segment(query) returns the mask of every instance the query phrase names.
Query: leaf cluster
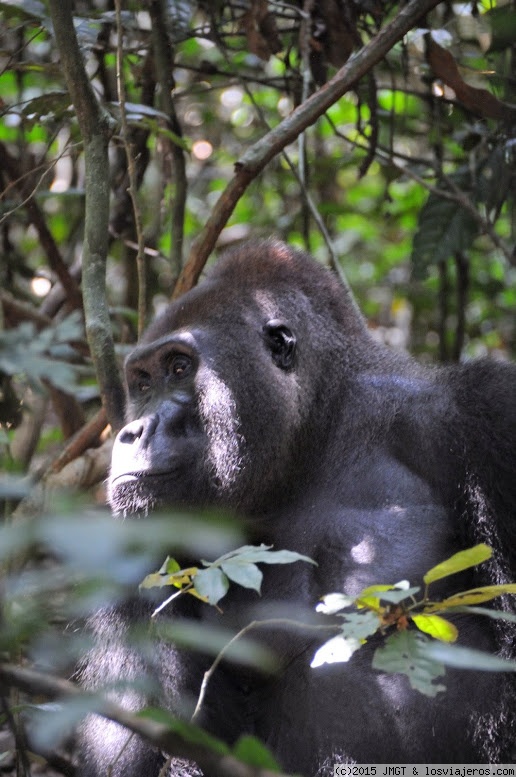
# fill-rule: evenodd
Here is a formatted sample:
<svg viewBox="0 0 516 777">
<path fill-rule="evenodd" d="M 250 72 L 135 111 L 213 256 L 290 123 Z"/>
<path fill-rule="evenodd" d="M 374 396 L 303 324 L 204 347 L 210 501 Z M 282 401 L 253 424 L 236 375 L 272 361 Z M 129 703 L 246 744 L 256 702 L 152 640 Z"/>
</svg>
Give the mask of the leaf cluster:
<svg viewBox="0 0 516 777">
<path fill-rule="evenodd" d="M 79 355 L 72 343 L 83 339 L 83 330 L 80 314 L 74 313 L 53 326 L 37 331 L 33 322 L 24 322 L 15 329 L 0 331 L 0 374 L 24 379 L 35 391 L 42 392 L 43 382 L 47 382 L 67 392 L 72 392 L 77 385 L 78 367 L 71 362 L 78 360 Z"/>
<path fill-rule="evenodd" d="M 516 584 L 491 585 L 458 592 L 439 601 L 430 597 L 430 586 L 434 583 L 484 562 L 492 556 L 492 550 L 484 543 L 461 551 L 429 570 L 423 577 L 424 587 L 422 595 L 418 598 L 421 586 L 412 586 L 406 581 L 368 586 L 355 597 L 337 593 L 326 595 L 317 607 L 317 611 L 330 615 L 337 615 L 343 621 L 338 634 L 323 644 L 317 651 L 312 662 L 314 668 L 324 663 L 346 662 L 376 633 L 384 638 L 380 647 L 375 649 L 372 665 L 374 669 L 390 673 L 400 673 L 407 676 L 412 687 L 424 694 L 432 697 L 445 690 L 445 684 L 435 682 L 445 674 L 445 665 L 478 670 L 515 672 L 516 663 L 472 648 L 453 645 L 460 635 L 453 616 L 468 614 L 516 622 L 516 616 L 508 612 L 481 608 L 477 605 L 508 594 L 516 594 Z"/>
<path fill-rule="evenodd" d="M 295 552 L 286 550 L 273 550 L 271 546 L 263 544 L 257 546 L 246 545 L 225 554 L 212 562 L 202 560 L 202 568 L 196 566 L 182 569 L 175 559 L 168 557 L 158 572 L 146 576 L 141 584 L 142 588 L 171 586 L 180 590 L 166 600 L 157 610 L 162 609 L 178 595 L 186 593 L 214 606 L 226 595 L 231 582 L 260 593 L 263 574 L 257 565 L 261 563 L 268 564 L 286 564 L 302 561 L 315 563 L 311 558 Z"/>
</svg>

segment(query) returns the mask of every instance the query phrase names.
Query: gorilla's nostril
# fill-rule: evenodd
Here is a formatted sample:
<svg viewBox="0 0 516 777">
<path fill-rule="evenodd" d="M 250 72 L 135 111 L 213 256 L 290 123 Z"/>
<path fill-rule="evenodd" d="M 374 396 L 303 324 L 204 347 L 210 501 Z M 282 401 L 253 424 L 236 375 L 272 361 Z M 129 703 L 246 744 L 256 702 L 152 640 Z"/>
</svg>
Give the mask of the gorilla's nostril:
<svg viewBox="0 0 516 777">
<path fill-rule="evenodd" d="M 156 413 L 131 422 L 124 427 L 119 433 L 118 440 L 121 444 L 132 445 L 138 441 L 142 444 L 145 444 L 146 440 L 153 434 L 159 422 L 159 415 Z"/>
<path fill-rule="evenodd" d="M 142 435 L 143 431 L 143 425 L 140 421 L 139 423 L 133 423 L 123 428 L 119 434 L 119 441 L 123 444 L 127 444 L 131 445 Z"/>
</svg>

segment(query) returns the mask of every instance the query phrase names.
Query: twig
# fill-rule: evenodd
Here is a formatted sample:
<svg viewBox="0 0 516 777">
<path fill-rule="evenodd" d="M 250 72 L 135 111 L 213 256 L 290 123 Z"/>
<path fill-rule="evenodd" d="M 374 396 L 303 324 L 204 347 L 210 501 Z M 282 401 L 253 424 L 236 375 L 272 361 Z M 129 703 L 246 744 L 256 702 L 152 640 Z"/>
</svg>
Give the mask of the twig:
<svg viewBox="0 0 516 777">
<path fill-rule="evenodd" d="M 260 621 L 253 621 L 243 628 L 226 643 L 216 657 L 209 669 L 205 672 L 196 706 L 192 718 L 193 723 L 199 715 L 202 708 L 208 685 L 214 673 L 221 662 L 226 656 L 235 642 L 244 637 L 251 631 L 261 628 L 275 626 L 279 626 L 297 630 L 323 632 L 324 631 L 334 631 L 339 629 L 338 624 L 323 625 L 315 624 L 307 624 L 286 618 L 273 618 Z"/>
<path fill-rule="evenodd" d="M 102 407 L 68 442 L 65 448 L 53 462 L 50 468 L 49 473 L 55 474 L 62 470 L 67 464 L 83 454 L 89 448 L 96 444 L 101 434 L 107 426 L 107 418 L 105 408 Z"/>
<path fill-rule="evenodd" d="M 149 7 L 152 29 L 152 35 L 156 75 L 161 88 L 160 98 L 162 111 L 168 116 L 171 129 L 177 136 L 182 137 L 182 128 L 176 113 L 172 94 L 174 86 L 173 76 L 174 60 L 174 54 L 167 31 L 167 8 L 163 0 L 150 0 Z M 173 277 L 177 278 L 183 265 L 183 255 L 184 225 L 188 184 L 186 172 L 185 155 L 183 150 L 178 144 L 164 141 L 170 143 L 170 150 L 173 162 L 173 171 L 175 176 L 172 206 L 172 223 L 171 258 Z"/>
</svg>

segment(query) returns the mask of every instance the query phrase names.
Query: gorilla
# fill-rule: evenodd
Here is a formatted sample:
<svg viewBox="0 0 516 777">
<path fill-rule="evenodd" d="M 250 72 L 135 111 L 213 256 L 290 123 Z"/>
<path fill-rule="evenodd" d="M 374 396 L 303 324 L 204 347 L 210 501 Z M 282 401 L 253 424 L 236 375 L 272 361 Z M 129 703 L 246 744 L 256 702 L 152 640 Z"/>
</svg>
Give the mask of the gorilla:
<svg viewBox="0 0 516 777">
<path fill-rule="evenodd" d="M 265 567 L 261 604 L 314 607 L 322 596 L 333 591 L 356 595 L 367 585 L 406 579 L 417 584 L 428 569 L 462 549 L 484 540 L 494 549 L 492 561 L 451 581 L 443 581 L 443 595 L 480 584 L 510 582 L 516 566 L 516 367 L 487 359 L 448 367 L 427 367 L 374 341 L 352 299 L 334 274 L 307 255 L 273 239 L 243 244 L 220 258 L 200 285 L 169 305 L 150 326 L 126 361 L 128 423 L 115 438 L 108 496 L 115 514 L 140 518 L 163 506 L 227 508 L 246 521 L 256 541 L 302 553 L 317 562 Z M 271 631 L 261 635 L 277 652 L 282 670 L 272 676 L 223 662 L 211 679 L 199 718 L 206 730 L 232 744 L 244 733 L 256 735 L 271 749 L 284 771 L 311 777 L 333 774 L 334 763 L 509 763 L 516 755 L 516 696 L 511 674 L 447 670 L 447 691 L 430 698 L 412 690 L 406 676 L 380 673 L 371 667 L 374 637 L 347 662 L 311 666 L 315 646 L 329 637 Z M 134 604 L 100 612 L 92 621 L 100 645 L 86 660 L 82 678 L 87 688 L 138 678 L 150 665 L 159 684 L 160 701 L 175 714 L 185 714 L 184 699 L 197 697 L 204 673 L 214 660 L 156 641 L 155 656 L 141 656 L 124 645 L 121 635 L 137 617 L 148 617 L 147 603 Z M 165 756 L 115 724 L 91 716 L 81 732 L 82 777 L 158 777 Z M 164 616 L 188 618 L 199 624 L 215 620 L 242 625 L 243 613 L 261 597 L 235 584 L 222 600 L 223 614 L 188 595 L 171 604 Z M 514 632 L 482 616 L 456 615 L 462 644 L 509 656 L 514 653 Z M 202 774 L 196 765 L 173 759 L 167 772 L 172 777 Z M 146 705 L 134 688 L 118 697 L 132 710 Z"/>
</svg>

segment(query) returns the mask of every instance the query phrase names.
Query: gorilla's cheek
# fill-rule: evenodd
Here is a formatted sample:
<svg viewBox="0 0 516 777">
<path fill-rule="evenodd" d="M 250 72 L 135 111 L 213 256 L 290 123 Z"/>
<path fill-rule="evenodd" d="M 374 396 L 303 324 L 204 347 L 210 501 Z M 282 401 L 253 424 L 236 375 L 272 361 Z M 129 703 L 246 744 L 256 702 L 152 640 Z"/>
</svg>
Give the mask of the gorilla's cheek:
<svg viewBox="0 0 516 777">
<path fill-rule="evenodd" d="M 210 368 L 204 367 L 203 384 L 199 392 L 199 413 L 208 443 L 207 448 L 206 459 L 211 477 L 217 489 L 229 498 L 235 490 L 239 475 L 244 467 L 245 452 L 245 440 L 241 432 L 241 423 L 233 393 L 227 384 Z"/>
</svg>

